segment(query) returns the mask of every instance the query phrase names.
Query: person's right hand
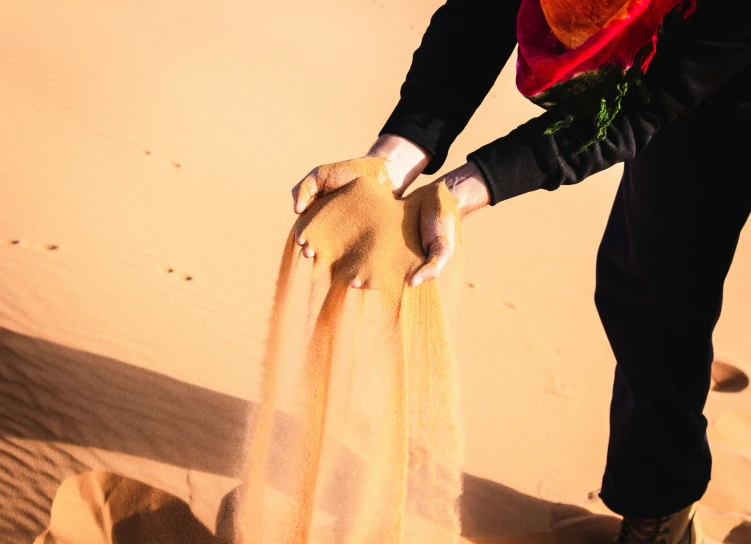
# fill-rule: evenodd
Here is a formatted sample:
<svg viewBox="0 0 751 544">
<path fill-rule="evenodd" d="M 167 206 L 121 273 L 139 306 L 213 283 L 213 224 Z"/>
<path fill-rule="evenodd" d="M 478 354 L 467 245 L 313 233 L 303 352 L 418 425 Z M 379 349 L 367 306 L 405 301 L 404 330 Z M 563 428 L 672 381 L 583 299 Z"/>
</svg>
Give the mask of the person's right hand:
<svg viewBox="0 0 751 544">
<path fill-rule="evenodd" d="M 294 204 L 294 211 L 299 214 L 306 210 L 314 199 L 330 193 L 359 178 L 369 178 L 392 187 L 394 185 L 386 165 L 387 158 L 365 156 L 364 157 L 326 165 L 316 167 L 312 170 L 299 182 L 293 187 L 292 192 Z"/>
<path fill-rule="evenodd" d="M 408 186 L 420 175 L 431 159 L 430 154 L 421 147 L 409 140 L 395 135 L 383 134 L 375 143 L 365 157 L 316 167 L 292 188 L 294 211 L 299 214 L 303 213 L 315 199 L 330 193 L 360 178 L 369 177 L 390 186 L 396 196 L 401 196 Z M 308 258 L 314 257 L 314 251 L 309 247 L 304 247 L 302 254 Z M 305 239 L 297 238 L 298 245 L 305 246 Z"/>
<path fill-rule="evenodd" d="M 385 183 L 391 184 L 393 191 L 399 197 L 419 175 L 430 161 L 430 153 L 411 141 L 396 135 L 383 134 L 374 144 L 365 157 L 317 167 L 312 170 L 299 182 L 292 189 L 295 213 L 301 214 L 315 198 L 329 193 L 361 177 L 373 176 Z"/>
</svg>

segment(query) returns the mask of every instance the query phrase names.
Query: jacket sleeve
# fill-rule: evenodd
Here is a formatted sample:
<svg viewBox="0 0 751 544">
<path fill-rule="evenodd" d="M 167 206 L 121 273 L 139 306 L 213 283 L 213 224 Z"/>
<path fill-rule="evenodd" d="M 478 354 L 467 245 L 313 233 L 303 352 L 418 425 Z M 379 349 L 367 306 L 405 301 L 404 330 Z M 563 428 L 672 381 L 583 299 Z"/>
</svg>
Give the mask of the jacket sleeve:
<svg viewBox="0 0 751 544">
<path fill-rule="evenodd" d="M 431 174 L 437 171 L 444 162 L 450 146 L 463 129 L 494 83 L 516 44 L 516 19 L 520 0 L 448 0 L 433 16 L 421 44 L 414 54 L 412 63 L 401 90 L 401 99 L 380 133 L 396 134 L 411 140 L 428 150 L 434 156 L 424 173 Z"/>
<path fill-rule="evenodd" d="M 480 168 L 491 192 L 491 204 L 540 188 L 553 190 L 564 184 L 574 184 L 597 172 L 634 157 L 662 132 L 691 115 L 699 106 L 740 73 L 746 78 L 750 71 L 745 69 L 751 60 L 751 9 L 749 3 L 730 0 L 699 0 L 697 11 L 683 22 L 677 14 L 666 21 L 665 30 L 657 47 L 657 52 L 643 80 L 651 98 L 647 100 L 637 91 L 629 91 L 620 111 L 609 128 L 605 139 L 579 151 L 582 144 L 591 134 L 592 127 L 574 124 L 551 135 L 544 135 L 545 128 L 558 118 L 555 112 L 546 112 L 522 125 L 507 135 L 469 154 L 468 158 Z"/>
</svg>

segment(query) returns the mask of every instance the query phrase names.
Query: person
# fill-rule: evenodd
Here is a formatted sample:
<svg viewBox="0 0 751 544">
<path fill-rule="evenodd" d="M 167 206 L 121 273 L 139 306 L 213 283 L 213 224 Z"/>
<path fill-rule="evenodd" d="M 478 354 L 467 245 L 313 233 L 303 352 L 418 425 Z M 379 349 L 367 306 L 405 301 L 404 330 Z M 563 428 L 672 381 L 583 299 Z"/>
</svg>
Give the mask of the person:
<svg viewBox="0 0 751 544">
<path fill-rule="evenodd" d="M 694 512 L 710 481 L 711 459 L 703 410 L 710 386 L 713 329 L 720 314 L 723 286 L 741 230 L 751 210 L 751 182 L 745 158 L 751 146 L 751 14 L 747 2 L 699 0 L 693 7 L 679 1 L 654 0 L 644 13 L 656 14 L 645 43 L 620 42 L 631 30 L 621 26 L 603 38 L 603 29 L 631 16 L 595 21 L 594 39 L 590 19 L 577 25 L 576 14 L 586 14 L 586 0 L 448 0 L 433 16 L 401 89 L 401 98 L 365 157 L 384 157 L 397 197 L 421 174 L 437 173 L 449 148 L 487 94 L 518 42 L 517 86 L 548 109 L 502 137 L 469 154 L 466 163 L 440 177 L 456 198 L 461 217 L 531 191 L 576 183 L 619 162 L 626 164 L 597 256 L 595 304 L 616 359 L 607 459 L 600 495 L 606 506 L 624 517 L 614 542 L 684 544 L 704 542 Z M 356 178 L 357 159 L 314 169 L 292 189 L 295 211 L 300 213 L 316 198 Z M 409 281 L 413 285 L 436 277 L 451 256 L 454 242 L 439 218 L 425 218 L 421 223 L 426 262 Z M 561 78 L 560 55 L 568 55 L 569 77 L 588 67 L 588 74 L 616 74 L 617 78 L 595 77 L 589 88 L 584 77 Z M 612 59 L 591 57 L 591 42 L 603 39 Z M 601 3 L 635 10 L 650 0 L 615 0 Z M 600 98 L 589 110 L 578 97 L 588 95 Z M 316 250 L 299 239 L 304 256 L 313 257 Z M 352 278 L 352 287 L 367 287 L 361 278 Z M 530 14 L 543 13 L 548 21 L 532 20 Z M 616 65 L 630 54 L 632 65 Z M 642 27 L 634 39 L 646 36 Z"/>
</svg>

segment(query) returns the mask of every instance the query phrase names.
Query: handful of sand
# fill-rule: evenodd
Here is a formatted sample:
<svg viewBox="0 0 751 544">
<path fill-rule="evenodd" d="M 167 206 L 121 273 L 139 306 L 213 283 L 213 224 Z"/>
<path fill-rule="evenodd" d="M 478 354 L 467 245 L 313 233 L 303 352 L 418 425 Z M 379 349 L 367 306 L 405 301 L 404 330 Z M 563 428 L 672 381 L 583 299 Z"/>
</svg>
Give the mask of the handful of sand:
<svg viewBox="0 0 751 544">
<path fill-rule="evenodd" d="M 297 221 L 287 241 L 280 268 L 259 393 L 260 407 L 250 424 L 244 492 L 238 523 L 239 540 L 244 543 L 455 543 L 460 532 L 457 503 L 461 490 L 462 443 L 456 370 L 451 353 L 438 285 L 435 281 L 408 288 L 407 280 L 426 258 L 420 243 L 420 212 L 457 215 L 455 203 L 443 184 L 426 186 L 399 200 L 380 180 L 364 176 L 313 203 Z M 312 267 L 302 265 L 294 232 L 302 233 L 317 255 Z M 347 285 L 354 276 L 376 289 L 355 290 Z"/>
</svg>

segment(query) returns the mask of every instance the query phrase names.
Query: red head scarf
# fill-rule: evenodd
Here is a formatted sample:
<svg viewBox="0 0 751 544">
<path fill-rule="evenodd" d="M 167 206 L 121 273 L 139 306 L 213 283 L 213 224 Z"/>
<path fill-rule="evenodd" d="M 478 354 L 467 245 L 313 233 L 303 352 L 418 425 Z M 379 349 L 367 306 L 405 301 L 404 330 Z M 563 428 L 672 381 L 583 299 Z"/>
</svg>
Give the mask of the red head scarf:
<svg viewBox="0 0 751 544">
<path fill-rule="evenodd" d="M 629 86 L 645 71 L 654 54 L 661 24 L 666 14 L 675 8 L 682 9 L 685 18 L 695 10 L 694 0 L 522 0 L 517 22 L 518 59 L 517 64 L 517 87 L 524 96 L 546 108 L 557 108 L 564 113 L 566 119 L 547 130 L 552 132 L 570 123 L 577 114 L 594 115 L 595 135 L 585 146 L 604 137 L 607 129 L 620 108 L 621 101 Z"/>
</svg>

